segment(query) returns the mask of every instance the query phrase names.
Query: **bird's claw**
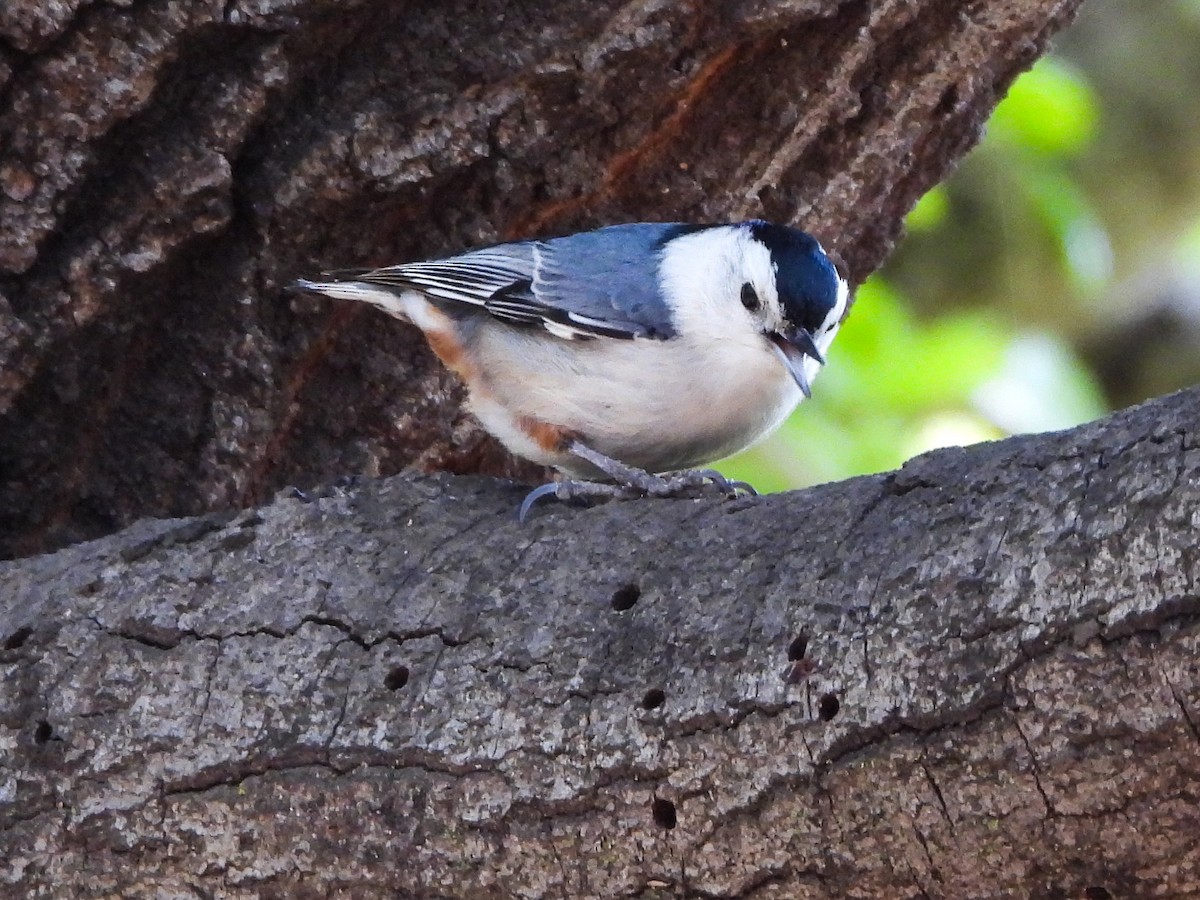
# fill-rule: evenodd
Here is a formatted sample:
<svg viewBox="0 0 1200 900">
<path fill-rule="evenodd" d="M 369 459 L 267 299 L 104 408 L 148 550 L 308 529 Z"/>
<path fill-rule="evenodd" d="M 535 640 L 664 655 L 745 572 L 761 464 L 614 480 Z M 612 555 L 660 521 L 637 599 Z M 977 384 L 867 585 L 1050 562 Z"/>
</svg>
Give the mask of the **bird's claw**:
<svg viewBox="0 0 1200 900">
<path fill-rule="evenodd" d="M 538 487 L 528 493 L 521 504 L 518 513 L 518 520 L 522 525 L 525 522 L 528 514 L 534 505 L 542 498 L 549 495 L 557 493 L 561 483 L 559 482 L 549 482 Z"/>
<path fill-rule="evenodd" d="M 748 496 L 758 496 L 756 489 L 747 482 L 728 479 L 718 471 L 711 469 L 698 469 L 677 473 L 666 480 L 676 478 L 685 479 L 683 487 L 704 486 L 709 483 L 730 497 L 735 498 L 741 494 Z"/>
</svg>

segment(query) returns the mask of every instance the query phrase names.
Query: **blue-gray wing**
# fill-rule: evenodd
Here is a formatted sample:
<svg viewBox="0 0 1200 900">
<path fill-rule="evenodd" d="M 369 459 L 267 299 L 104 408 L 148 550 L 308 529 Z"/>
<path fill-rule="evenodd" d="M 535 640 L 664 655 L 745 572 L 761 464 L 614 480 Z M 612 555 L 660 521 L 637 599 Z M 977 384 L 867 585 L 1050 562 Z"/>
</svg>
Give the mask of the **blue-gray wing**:
<svg viewBox="0 0 1200 900">
<path fill-rule="evenodd" d="M 674 237 L 695 230 L 697 226 L 666 223 L 642 223 L 613 226 L 557 239 L 502 244 L 441 260 L 400 265 L 353 275 L 356 281 L 417 290 L 435 299 L 477 307 L 504 321 L 541 327 L 563 338 L 600 337 L 665 339 L 675 334 L 674 321 L 659 289 L 657 273 L 663 245 Z"/>
</svg>

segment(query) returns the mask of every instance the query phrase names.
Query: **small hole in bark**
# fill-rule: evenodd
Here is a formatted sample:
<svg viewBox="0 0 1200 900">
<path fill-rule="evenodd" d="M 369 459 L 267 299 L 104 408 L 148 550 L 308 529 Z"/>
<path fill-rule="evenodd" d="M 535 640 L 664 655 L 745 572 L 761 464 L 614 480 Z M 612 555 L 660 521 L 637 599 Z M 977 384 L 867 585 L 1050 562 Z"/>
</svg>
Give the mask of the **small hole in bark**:
<svg viewBox="0 0 1200 900">
<path fill-rule="evenodd" d="M 655 688 L 647 691 L 644 696 L 642 702 L 643 709 L 650 710 L 660 707 L 665 701 L 665 691 Z"/>
<path fill-rule="evenodd" d="M 1089 900 L 1111 900 L 1112 896 L 1111 892 L 1103 886 L 1095 885 L 1087 888 L 1084 892 L 1085 897 Z"/>
<path fill-rule="evenodd" d="M 37 725 L 34 734 L 34 740 L 36 744 L 43 745 L 53 738 L 53 728 L 47 720 L 40 720 Z"/>
<path fill-rule="evenodd" d="M 404 687 L 408 682 L 410 673 L 408 667 L 401 665 L 397 665 L 388 672 L 385 678 L 384 684 L 387 689 L 394 691 Z"/>
<path fill-rule="evenodd" d="M 611 605 L 615 611 L 625 611 L 633 607 L 640 597 L 641 593 L 640 588 L 635 584 L 629 583 L 616 590 L 612 596 Z"/>
<path fill-rule="evenodd" d="M 934 117 L 942 117 L 948 115 L 958 103 L 958 86 L 954 84 L 950 84 L 943 92 L 938 102 L 933 111 Z"/>
<path fill-rule="evenodd" d="M 661 798 L 654 798 L 652 805 L 652 813 L 654 821 L 662 827 L 669 830 L 674 828 L 677 823 L 677 816 L 675 804 L 668 800 Z"/>
<path fill-rule="evenodd" d="M 9 650 L 20 648 L 33 633 L 33 628 L 25 626 L 18 629 L 5 640 L 4 649 Z"/>
<path fill-rule="evenodd" d="M 831 693 L 826 693 L 820 697 L 818 710 L 819 718 L 823 721 L 830 721 L 837 715 L 840 709 L 840 702 L 835 694 Z"/>
<path fill-rule="evenodd" d="M 788 657 L 789 661 L 797 661 L 805 658 L 808 649 L 809 637 L 807 632 L 802 631 L 791 642 L 788 649 Z"/>
</svg>

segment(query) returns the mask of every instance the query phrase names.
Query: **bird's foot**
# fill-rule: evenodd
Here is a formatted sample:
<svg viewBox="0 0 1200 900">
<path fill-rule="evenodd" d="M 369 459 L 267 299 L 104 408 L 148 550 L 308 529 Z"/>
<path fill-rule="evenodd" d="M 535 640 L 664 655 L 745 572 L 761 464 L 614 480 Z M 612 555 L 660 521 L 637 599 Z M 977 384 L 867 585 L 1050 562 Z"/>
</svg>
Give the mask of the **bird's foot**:
<svg viewBox="0 0 1200 900">
<path fill-rule="evenodd" d="M 659 475 L 623 463 L 597 451 L 575 440 L 568 448 L 570 452 L 595 466 L 619 485 L 634 489 L 642 495 L 664 497 L 681 495 L 692 489 L 713 486 L 726 495 L 735 496 L 740 492 L 753 495 L 757 493 L 748 483 L 728 480 L 720 473 L 712 469 L 693 469 Z"/>
<path fill-rule="evenodd" d="M 714 488 L 725 496 L 732 498 L 740 494 L 757 495 L 755 489 L 745 482 L 729 480 L 716 470 L 708 469 L 687 470 L 660 475 L 627 465 L 590 448 L 575 440 L 569 448 L 572 453 L 587 461 L 613 479 L 612 483 L 593 481 L 565 479 L 548 483 L 531 491 L 522 502 L 518 518 L 523 523 L 534 505 L 543 498 L 552 495 L 561 500 L 570 500 L 578 498 L 605 498 L 628 499 L 647 496 L 658 497 L 694 496 L 707 489 Z"/>
</svg>

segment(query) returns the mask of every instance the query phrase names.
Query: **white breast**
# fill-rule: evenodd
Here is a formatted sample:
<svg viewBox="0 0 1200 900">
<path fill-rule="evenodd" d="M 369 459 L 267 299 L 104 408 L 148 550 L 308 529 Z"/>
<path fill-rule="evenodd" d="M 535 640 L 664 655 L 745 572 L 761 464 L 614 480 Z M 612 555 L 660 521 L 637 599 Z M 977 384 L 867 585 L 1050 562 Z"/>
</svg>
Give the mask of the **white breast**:
<svg viewBox="0 0 1200 900">
<path fill-rule="evenodd" d="M 736 339 L 700 345 L 686 339 L 568 342 L 537 332 L 503 326 L 486 328 L 478 337 L 477 347 L 485 384 L 472 392 L 471 407 L 487 428 L 518 454 L 587 478 L 595 472 L 572 457 L 546 451 L 532 441 L 518 423 L 523 417 L 565 428 L 602 453 L 653 472 L 700 466 L 747 447 L 777 427 L 798 404 L 802 395 L 763 337 L 753 334 L 754 342 Z"/>
</svg>

